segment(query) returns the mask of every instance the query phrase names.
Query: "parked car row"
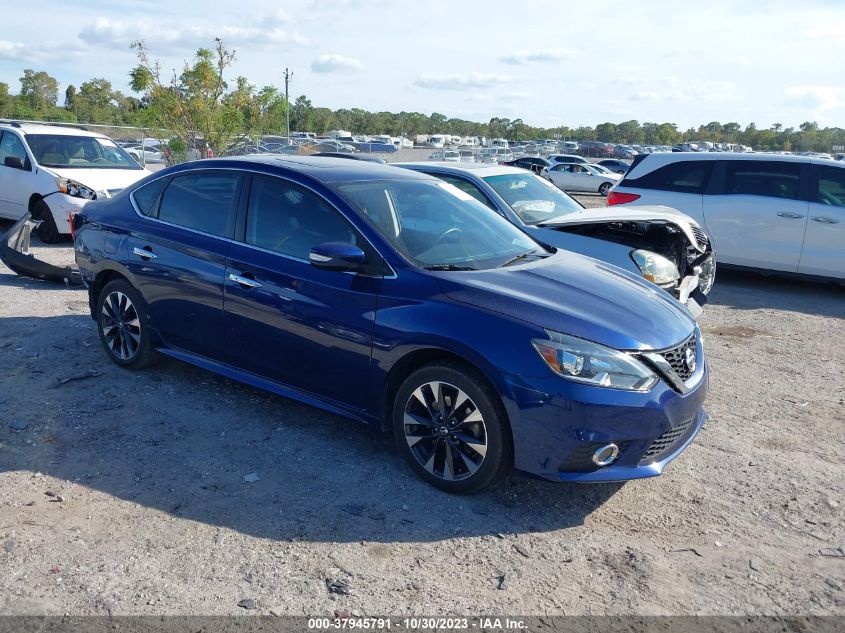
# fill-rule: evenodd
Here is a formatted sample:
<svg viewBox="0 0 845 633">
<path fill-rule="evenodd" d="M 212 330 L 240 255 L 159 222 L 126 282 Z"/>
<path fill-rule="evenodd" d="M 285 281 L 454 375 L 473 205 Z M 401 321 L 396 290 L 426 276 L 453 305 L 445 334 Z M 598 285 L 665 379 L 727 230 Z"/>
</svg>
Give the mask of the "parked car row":
<svg viewBox="0 0 845 633">
<path fill-rule="evenodd" d="M 478 491 L 512 469 L 554 481 L 609 481 L 654 476 L 683 451 L 703 426 L 708 369 L 696 320 L 715 280 L 715 250 L 726 250 L 729 264 L 744 265 L 763 253 L 788 262 L 772 269 L 842 279 L 845 165 L 819 159 L 757 155 L 669 153 L 638 154 L 624 177 L 578 156 L 556 153 L 522 167 L 472 162 L 442 160 L 384 166 L 341 151 L 343 158 L 259 155 L 196 161 L 149 174 L 109 139 L 67 128 L 63 132 L 0 124 L 0 174 L 50 174 L 31 199 L 67 200 L 79 277 L 88 289 L 91 312 L 107 355 L 120 366 L 142 369 L 163 354 L 392 432 L 411 468 L 431 484 L 457 494 Z M 590 183 L 611 182 L 607 209 L 585 209 L 563 190 L 589 186 L 566 180 L 577 176 Z M 31 214 L 56 216 L 37 205 L 17 208 L 18 221 L 0 245 L 0 259 L 25 240 Z M 121 188 L 87 183 L 98 174 L 131 173 Z M 26 268 L 28 262 L 18 257 L 10 266 Z M 11 180 L 18 190 L 32 183 Z"/>
</svg>

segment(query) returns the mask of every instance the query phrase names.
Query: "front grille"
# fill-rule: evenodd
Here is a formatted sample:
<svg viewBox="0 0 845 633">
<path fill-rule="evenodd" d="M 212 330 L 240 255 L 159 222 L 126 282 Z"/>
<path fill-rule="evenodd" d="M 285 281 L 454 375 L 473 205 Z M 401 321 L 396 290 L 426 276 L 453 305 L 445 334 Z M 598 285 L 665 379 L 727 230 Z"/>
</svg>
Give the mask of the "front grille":
<svg viewBox="0 0 845 633">
<path fill-rule="evenodd" d="M 641 462 L 658 461 L 659 456 L 670 451 L 679 440 L 684 437 L 695 419 L 692 418 L 683 422 L 678 426 L 666 432 L 655 439 L 641 458 Z"/>
<path fill-rule="evenodd" d="M 692 224 L 691 229 L 693 234 L 696 240 L 698 245 L 701 250 L 706 250 L 709 243 L 709 241 L 706 235 L 700 227 L 693 225 Z"/>
<path fill-rule="evenodd" d="M 681 380 L 685 383 L 693 373 L 697 364 L 695 335 L 693 334 L 682 344 L 672 349 L 659 353 L 672 368 Z M 688 350 L 690 351 L 688 356 Z"/>
</svg>

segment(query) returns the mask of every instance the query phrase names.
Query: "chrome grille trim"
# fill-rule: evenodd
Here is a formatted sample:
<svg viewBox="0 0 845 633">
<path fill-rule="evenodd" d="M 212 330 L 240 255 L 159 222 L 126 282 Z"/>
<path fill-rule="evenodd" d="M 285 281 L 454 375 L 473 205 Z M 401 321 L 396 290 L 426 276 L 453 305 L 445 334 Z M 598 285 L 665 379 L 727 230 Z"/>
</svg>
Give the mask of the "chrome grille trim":
<svg viewBox="0 0 845 633">
<path fill-rule="evenodd" d="M 702 361 L 699 357 L 698 350 L 698 339 L 696 331 L 680 344 L 665 350 L 641 353 L 640 356 L 659 372 L 675 390 L 683 394 L 688 392 L 692 385 L 686 384 L 696 373 Z M 689 363 L 687 354 L 689 349 Z"/>
</svg>

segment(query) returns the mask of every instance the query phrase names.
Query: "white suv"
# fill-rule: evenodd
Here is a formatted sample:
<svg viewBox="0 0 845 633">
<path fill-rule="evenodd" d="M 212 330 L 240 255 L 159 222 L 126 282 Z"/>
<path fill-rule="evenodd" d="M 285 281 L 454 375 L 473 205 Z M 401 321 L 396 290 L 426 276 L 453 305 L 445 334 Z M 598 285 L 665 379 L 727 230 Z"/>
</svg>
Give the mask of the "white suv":
<svg viewBox="0 0 845 633">
<path fill-rule="evenodd" d="M 108 137 L 79 128 L 45 124 L 33 124 L 2 121 L 0 125 L 0 217 L 17 220 L 29 212 L 39 223 L 36 233 L 43 242 L 57 242 L 70 232 L 68 218 L 70 213 L 80 210 L 90 199 L 110 197 L 122 189 L 149 174 L 119 146 Z"/>
<path fill-rule="evenodd" d="M 636 158 L 630 170 L 608 196 L 608 205 L 663 205 L 676 208 L 694 219 L 707 230 L 720 265 L 839 279 L 845 279 L 845 163 L 803 156 L 737 153 L 673 153 L 669 154 L 651 154 Z"/>
</svg>

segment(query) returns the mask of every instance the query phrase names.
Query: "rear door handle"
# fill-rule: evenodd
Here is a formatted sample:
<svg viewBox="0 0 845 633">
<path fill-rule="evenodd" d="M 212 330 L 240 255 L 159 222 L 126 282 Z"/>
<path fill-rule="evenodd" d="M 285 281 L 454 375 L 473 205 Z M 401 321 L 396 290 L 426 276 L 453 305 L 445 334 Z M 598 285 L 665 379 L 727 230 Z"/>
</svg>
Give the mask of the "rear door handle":
<svg viewBox="0 0 845 633">
<path fill-rule="evenodd" d="M 778 212 L 777 214 L 779 217 L 793 219 L 799 219 L 805 217 L 801 214 L 800 214 L 792 212 Z"/>
<path fill-rule="evenodd" d="M 234 282 L 247 289 L 258 288 L 262 287 L 263 284 L 251 278 L 233 273 L 231 273 L 227 276 L 229 280 Z"/>
<path fill-rule="evenodd" d="M 811 218 L 812 220 L 817 222 L 831 224 L 835 224 L 839 222 L 838 220 L 825 216 L 816 216 Z"/>
<path fill-rule="evenodd" d="M 145 260 L 149 260 L 157 258 L 157 256 L 149 247 L 145 248 L 133 247 L 133 254 L 138 256 Z"/>
</svg>

